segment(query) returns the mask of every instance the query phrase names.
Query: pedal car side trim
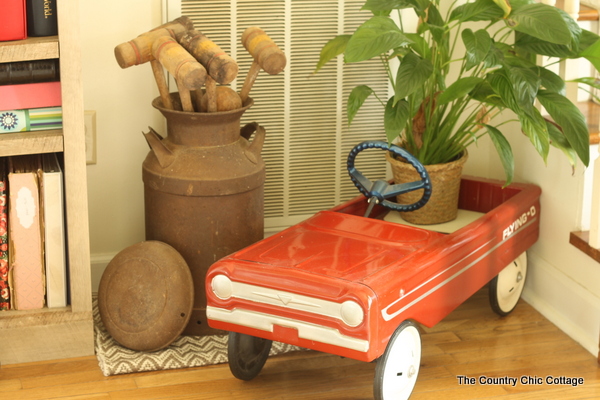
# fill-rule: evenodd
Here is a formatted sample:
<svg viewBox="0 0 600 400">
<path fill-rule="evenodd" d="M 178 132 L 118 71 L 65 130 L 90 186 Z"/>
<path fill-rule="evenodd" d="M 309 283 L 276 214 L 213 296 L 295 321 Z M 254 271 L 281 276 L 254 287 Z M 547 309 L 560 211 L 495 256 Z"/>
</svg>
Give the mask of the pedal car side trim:
<svg viewBox="0 0 600 400">
<path fill-rule="evenodd" d="M 207 306 L 206 311 L 208 319 L 244 326 L 268 332 L 273 332 L 273 325 L 296 329 L 298 333 L 298 337 L 302 339 L 311 340 L 331 345 L 342 347 L 361 352 L 367 352 L 369 349 L 369 341 L 363 340 L 347 336 L 342 334 L 336 329 L 278 316 L 248 310 L 240 309 L 229 310 L 210 306 Z"/>
<path fill-rule="evenodd" d="M 474 266 L 483 259 L 488 256 L 508 241 L 508 239 L 514 235 L 518 234 L 525 230 L 513 231 L 507 236 L 505 235 L 504 239 L 488 250 L 473 261 L 423 294 L 400 309 L 390 314 L 388 310 L 399 302 L 405 297 L 431 282 L 448 271 L 454 268 L 464 260 L 464 259 L 448 267 L 436 275 L 417 287 L 396 300 L 381 310 L 382 317 L 385 321 L 389 321 L 399 315 L 431 294 L 447 284 Z M 525 228 L 533 223 L 537 222 L 537 217 L 533 218 L 521 226 Z M 494 240 L 490 240 L 478 248 L 477 251 L 489 245 Z"/>
</svg>

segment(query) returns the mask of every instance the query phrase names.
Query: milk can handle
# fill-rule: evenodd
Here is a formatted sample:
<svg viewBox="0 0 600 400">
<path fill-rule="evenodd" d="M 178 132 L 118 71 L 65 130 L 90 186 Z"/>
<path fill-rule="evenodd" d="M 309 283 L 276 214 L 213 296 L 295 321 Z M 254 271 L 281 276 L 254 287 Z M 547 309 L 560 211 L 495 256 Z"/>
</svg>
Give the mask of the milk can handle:
<svg viewBox="0 0 600 400">
<path fill-rule="evenodd" d="M 252 122 L 245 125 L 240 131 L 241 136 L 248 140 L 249 140 L 253 133 L 254 134 L 254 138 L 248 150 L 257 157 L 260 156 L 264 143 L 266 133 L 265 129 L 256 122 Z"/>
</svg>

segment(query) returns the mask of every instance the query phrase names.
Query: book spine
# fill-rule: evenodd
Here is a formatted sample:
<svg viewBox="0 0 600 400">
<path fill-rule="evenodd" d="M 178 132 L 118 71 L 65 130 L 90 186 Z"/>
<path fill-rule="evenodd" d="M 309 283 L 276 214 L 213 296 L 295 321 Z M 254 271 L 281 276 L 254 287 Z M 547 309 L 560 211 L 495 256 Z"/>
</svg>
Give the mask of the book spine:
<svg viewBox="0 0 600 400">
<path fill-rule="evenodd" d="M 3 157 L 0 161 L 1 164 L 0 169 L 0 311 L 5 310 L 10 310 L 10 292 L 8 274 L 8 246 L 7 201 L 7 188 L 6 161 Z"/>
<path fill-rule="evenodd" d="M 0 133 L 8 133 L 28 131 L 36 131 L 62 128 L 62 107 L 45 107 L 47 108 L 26 109 L 20 110 L 0 111 Z"/>
<path fill-rule="evenodd" d="M 17 110 L 61 106 L 62 102 L 61 91 L 61 81 L 49 82 L 12 85 L 0 85 L 0 111 L 9 110 Z"/>
<path fill-rule="evenodd" d="M 57 19 L 56 0 L 27 0 L 26 4 L 27 16 L 27 30 L 28 36 L 52 36 L 58 34 Z"/>
<path fill-rule="evenodd" d="M 43 235 L 41 215 L 40 188 L 39 178 L 41 167 L 40 155 L 27 155 L 25 156 L 10 156 L 9 161 L 8 183 L 9 189 L 8 201 L 9 253 L 9 282 L 12 300 L 11 308 L 18 310 L 24 310 L 39 309 L 44 307 L 45 293 L 43 249 Z"/>
<path fill-rule="evenodd" d="M 0 64 L 0 85 L 21 84 L 56 81 L 60 79 L 59 59 L 52 59 L 50 60 L 43 60 L 3 63 Z"/>
<path fill-rule="evenodd" d="M 1 9 L 0 16 L 0 41 L 4 41 L 21 40 L 27 37 L 26 19 L 25 0 L 2 0 L 0 8 Z"/>
</svg>

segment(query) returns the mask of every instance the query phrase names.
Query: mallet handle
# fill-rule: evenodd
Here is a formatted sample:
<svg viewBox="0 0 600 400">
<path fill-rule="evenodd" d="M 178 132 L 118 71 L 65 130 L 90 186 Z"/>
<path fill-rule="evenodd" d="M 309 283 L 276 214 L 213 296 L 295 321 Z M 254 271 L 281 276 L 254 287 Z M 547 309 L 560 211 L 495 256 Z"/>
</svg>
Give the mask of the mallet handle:
<svg viewBox="0 0 600 400">
<path fill-rule="evenodd" d="M 173 109 L 172 103 L 163 68 L 158 60 L 151 60 L 150 63 L 152 68 L 153 74 L 157 84 L 162 102 L 164 107 L 168 109 Z"/>
<path fill-rule="evenodd" d="M 242 101 L 242 104 L 244 104 L 248 97 L 251 89 L 261 69 L 260 65 L 254 60 L 251 65 L 239 95 Z"/>
<path fill-rule="evenodd" d="M 216 91 L 217 91 L 216 81 L 209 75 L 205 81 L 206 91 L 205 95 L 207 99 L 207 112 L 217 112 L 217 95 Z"/>
</svg>

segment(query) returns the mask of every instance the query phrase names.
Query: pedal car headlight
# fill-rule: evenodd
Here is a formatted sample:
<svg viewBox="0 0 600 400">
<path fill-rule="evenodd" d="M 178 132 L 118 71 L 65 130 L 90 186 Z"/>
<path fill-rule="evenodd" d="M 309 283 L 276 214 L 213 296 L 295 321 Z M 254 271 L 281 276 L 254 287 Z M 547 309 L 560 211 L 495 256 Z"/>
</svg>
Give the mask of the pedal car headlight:
<svg viewBox="0 0 600 400">
<path fill-rule="evenodd" d="M 352 327 L 356 327 L 362 323 L 364 318 L 364 314 L 363 310 L 359 304 L 353 301 L 349 300 L 342 303 L 340 311 L 341 317 L 344 322 L 348 325 Z"/>
<path fill-rule="evenodd" d="M 214 294 L 220 299 L 225 300 L 231 297 L 233 293 L 233 289 L 232 282 L 227 276 L 223 275 L 216 275 L 211 282 L 211 287 Z"/>
</svg>

